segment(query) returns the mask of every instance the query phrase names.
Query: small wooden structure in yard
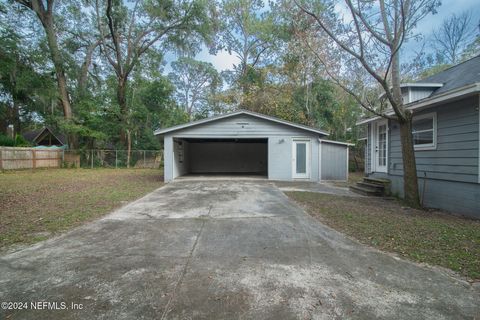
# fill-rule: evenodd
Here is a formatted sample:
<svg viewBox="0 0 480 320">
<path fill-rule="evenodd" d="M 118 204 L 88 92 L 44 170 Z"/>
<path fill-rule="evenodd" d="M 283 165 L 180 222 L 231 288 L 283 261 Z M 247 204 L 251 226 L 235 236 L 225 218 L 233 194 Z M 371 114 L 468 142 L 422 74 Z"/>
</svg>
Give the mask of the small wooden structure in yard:
<svg viewBox="0 0 480 320">
<path fill-rule="evenodd" d="M 49 149 L 29 148 L 7 147 L 0 147 L 0 170 L 30 169 L 43 168 L 56 168 L 61 167 L 63 154 L 63 149 Z"/>
<path fill-rule="evenodd" d="M 43 128 L 27 132 L 23 134 L 24 138 L 28 141 L 35 146 L 55 146 L 62 147 L 67 145 L 67 140 L 65 135 L 57 132 L 48 127 L 43 127 Z"/>
</svg>

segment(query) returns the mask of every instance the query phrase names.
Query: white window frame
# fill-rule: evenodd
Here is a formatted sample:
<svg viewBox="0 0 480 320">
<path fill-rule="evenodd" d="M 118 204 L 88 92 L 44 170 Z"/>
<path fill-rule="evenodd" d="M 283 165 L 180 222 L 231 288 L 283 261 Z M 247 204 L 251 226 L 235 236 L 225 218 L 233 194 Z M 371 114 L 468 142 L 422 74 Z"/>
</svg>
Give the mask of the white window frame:
<svg viewBox="0 0 480 320">
<path fill-rule="evenodd" d="M 436 150 L 437 146 L 437 114 L 436 112 L 432 112 L 430 113 L 424 114 L 416 116 L 413 117 L 412 122 L 412 136 L 413 134 L 413 122 L 417 120 L 428 119 L 426 118 L 431 118 L 433 122 L 433 128 L 431 129 L 419 131 L 416 131 L 420 133 L 433 131 L 432 132 L 433 141 L 431 144 L 427 144 L 415 145 L 414 143 L 414 150 L 419 151 L 432 150 Z"/>
</svg>

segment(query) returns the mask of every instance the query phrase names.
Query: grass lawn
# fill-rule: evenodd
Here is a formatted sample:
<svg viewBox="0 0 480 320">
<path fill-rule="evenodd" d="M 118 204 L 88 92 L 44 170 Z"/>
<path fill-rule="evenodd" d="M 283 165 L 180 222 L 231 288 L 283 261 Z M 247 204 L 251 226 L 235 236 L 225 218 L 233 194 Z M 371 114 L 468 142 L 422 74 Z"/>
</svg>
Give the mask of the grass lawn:
<svg viewBox="0 0 480 320">
<path fill-rule="evenodd" d="M 105 214 L 129 201 L 136 199 L 163 185 L 163 174 L 161 170 L 146 169 L 46 169 L 31 171 L 8 171 L 0 174 L 0 248 L 15 244 L 28 244 L 43 240 L 47 238 Z"/>
<path fill-rule="evenodd" d="M 366 198 L 356 198 L 306 192 L 287 192 L 288 196 L 304 207 L 310 215 L 327 225 L 357 239 L 361 242 L 384 250 L 394 252 L 413 260 L 446 267 L 472 279 L 480 280 L 480 222 L 431 211 L 425 211 L 402 207 L 400 203 L 395 200 L 390 200 Z"/>
</svg>

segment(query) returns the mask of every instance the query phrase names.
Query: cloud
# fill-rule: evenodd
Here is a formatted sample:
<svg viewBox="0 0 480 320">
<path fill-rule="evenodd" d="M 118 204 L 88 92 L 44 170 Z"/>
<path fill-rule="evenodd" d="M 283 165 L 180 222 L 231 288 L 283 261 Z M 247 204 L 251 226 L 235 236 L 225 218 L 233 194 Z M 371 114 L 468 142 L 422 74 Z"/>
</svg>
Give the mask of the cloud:
<svg viewBox="0 0 480 320">
<path fill-rule="evenodd" d="M 210 54 L 205 47 L 196 57 L 197 61 L 198 60 L 209 62 L 213 64 L 217 71 L 232 70 L 234 65 L 239 63 L 241 61 L 235 56 L 230 54 L 225 50 L 220 51 L 215 55 Z"/>
</svg>

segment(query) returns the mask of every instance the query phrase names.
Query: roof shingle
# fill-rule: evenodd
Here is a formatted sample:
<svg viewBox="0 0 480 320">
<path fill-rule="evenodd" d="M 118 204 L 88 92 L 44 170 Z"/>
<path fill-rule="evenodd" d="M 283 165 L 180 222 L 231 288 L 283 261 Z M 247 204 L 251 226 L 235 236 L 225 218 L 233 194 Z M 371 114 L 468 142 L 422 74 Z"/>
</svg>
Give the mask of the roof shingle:
<svg viewBox="0 0 480 320">
<path fill-rule="evenodd" d="M 442 87 L 434 91 L 431 96 L 433 96 L 452 90 L 463 87 L 467 85 L 476 83 L 480 81 L 480 56 L 478 56 L 451 67 L 441 72 L 421 80 L 416 83 L 441 83 L 444 85 Z"/>
</svg>

